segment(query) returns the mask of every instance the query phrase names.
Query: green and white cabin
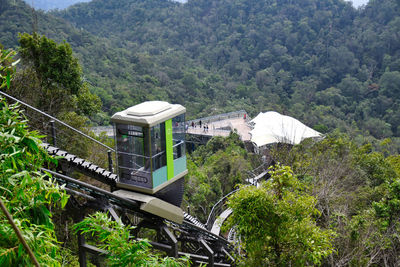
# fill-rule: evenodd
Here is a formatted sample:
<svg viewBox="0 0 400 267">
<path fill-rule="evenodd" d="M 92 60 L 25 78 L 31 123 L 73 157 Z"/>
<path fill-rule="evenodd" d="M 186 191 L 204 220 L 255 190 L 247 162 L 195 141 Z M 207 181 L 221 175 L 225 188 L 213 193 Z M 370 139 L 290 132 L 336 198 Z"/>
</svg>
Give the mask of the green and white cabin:
<svg viewBox="0 0 400 267">
<path fill-rule="evenodd" d="M 172 104 L 162 101 L 147 101 L 124 110 L 113 115 L 111 119 L 114 125 L 118 171 L 117 187 L 154 195 L 160 195 L 160 198 L 179 206 L 182 198 L 182 195 L 176 199 L 176 194 L 183 194 L 183 177 L 187 174 L 185 146 L 185 107 L 178 104 Z M 182 192 L 176 192 L 177 189 Z"/>
</svg>

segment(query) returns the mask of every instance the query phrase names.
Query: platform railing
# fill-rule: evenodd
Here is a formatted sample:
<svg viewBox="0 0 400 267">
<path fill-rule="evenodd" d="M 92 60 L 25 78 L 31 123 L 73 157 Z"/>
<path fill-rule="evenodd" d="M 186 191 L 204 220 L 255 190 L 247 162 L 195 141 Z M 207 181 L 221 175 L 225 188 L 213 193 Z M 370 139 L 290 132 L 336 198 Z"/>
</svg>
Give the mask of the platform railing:
<svg viewBox="0 0 400 267">
<path fill-rule="evenodd" d="M 226 113 L 210 116 L 196 119 L 187 121 L 187 124 L 190 126 L 192 122 L 197 125 L 199 125 L 199 122 L 202 121 L 202 123 L 208 123 L 225 120 L 235 118 L 248 118 L 248 115 L 246 111 L 244 110 L 240 110 L 238 111 L 237 111 Z"/>
</svg>

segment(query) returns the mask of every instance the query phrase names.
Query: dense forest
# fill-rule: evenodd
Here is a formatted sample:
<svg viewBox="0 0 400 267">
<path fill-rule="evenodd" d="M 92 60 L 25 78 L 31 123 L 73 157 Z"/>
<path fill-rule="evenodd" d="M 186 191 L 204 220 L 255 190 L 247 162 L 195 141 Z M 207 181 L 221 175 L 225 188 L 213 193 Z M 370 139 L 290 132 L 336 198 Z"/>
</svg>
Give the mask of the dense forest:
<svg viewBox="0 0 400 267">
<path fill-rule="evenodd" d="M 371 1 L 363 9 L 354 9 L 350 3 L 339 0 L 264 0 L 191 0 L 184 4 L 159 0 L 96 0 L 49 13 L 33 10 L 21 0 L 0 0 L 0 43 L 6 48 L 14 48 L 17 52 L 0 47 L 0 87 L 79 128 L 84 128 L 86 120 L 96 124 L 107 124 L 111 113 L 145 100 L 165 100 L 185 105 L 191 118 L 244 108 L 253 116 L 260 111 L 275 110 L 295 117 L 327 135 L 320 143 L 309 140 L 293 147 L 279 144 L 269 148 L 269 155 L 277 164 L 270 169 L 269 180 L 258 187 L 244 185 L 226 203 L 234 211 L 224 227 L 236 227 L 247 257 L 238 257 L 238 266 L 299 266 L 310 265 L 341 266 L 398 266 L 400 198 L 400 97 L 400 0 Z M 78 262 L 71 240 L 65 239 L 65 231 L 85 231 L 96 236 L 107 236 L 101 247 L 109 252 L 109 265 L 136 264 L 139 252 L 151 266 L 183 266 L 189 263 L 184 258 L 178 261 L 155 254 L 144 240 L 131 240 L 128 229 L 111 221 L 103 213 L 95 213 L 70 229 L 58 223 L 68 198 L 60 187 L 43 178 L 38 171 L 41 167 L 57 162 L 40 148 L 40 136 L 29 129 L 22 110 L 0 98 L 0 198 L 16 219 L 26 236 L 45 235 L 46 239 L 32 238 L 28 240 L 41 264 L 59 266 Z M 236 133 L 226 138 L 216 137 L 189 155 L 183 206 L 189 206 L 193 215 L 204 222 L 214 203 L 252 175 L 252 171 L 263 163 L 261 156 L 247 151 Z M 13 265 L 30 263 L 4 216 L 0 216 L 0 264 Z M 81 140 L 67 145 L 89 151 L 88 146 Z"/>
<path fill-rule="evenodd" d="M 399 110 L 400 66 L 400 31 L 399 2 L 394 0 L 372 1 L 362 9 L 354 9 L 351 3 L 339 0 L 321 1 L 316 0 L 300 1 L 261 1 L 239 0 L 212 1 L 206 0 L 189 1 L 185 4 L 169 1 L 154 0 L 144 1 L 95 1 L 74 5 L 65 10 L 48 13 L 34 12 L 23 2 L 4 0 L 0 11 L 1 43 L 6 47 L 18 47 L 18 32 L 36 31 L 60 42 L 64 40 L 70 43 L 82 65 L 86 81 L 91 85 L 90 90 L 101 98 L 104 112 L 92 117 L 98 124 L 106 124 L 108 114 L 144 100 L 161 99 L 183 104 L 189 107 L 189 117 L 195 117 L 240 109 L 246 109 L 252 116 L 261 111 L 274 110 L 293 116 L 322 132 L 328 132 L 337 128 L 354 136 L 363 135 L 370 136 L 370 140 L 391 137 L 398 148 L 400 115 Z"/>
</svg>

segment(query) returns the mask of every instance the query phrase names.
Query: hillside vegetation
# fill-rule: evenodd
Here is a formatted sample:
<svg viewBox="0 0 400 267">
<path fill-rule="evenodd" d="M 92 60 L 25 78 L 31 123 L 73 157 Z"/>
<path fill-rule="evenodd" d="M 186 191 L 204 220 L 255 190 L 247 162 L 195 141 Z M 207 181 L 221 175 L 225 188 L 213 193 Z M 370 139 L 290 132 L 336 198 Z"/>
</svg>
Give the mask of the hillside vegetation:
<svg viewBox="0 0 400 267">
<path fill-rule="evenodd" d="M 96 0 L 91 2 L 78 4 L 65 10 L 49 13 L 35 12 L 37 32 L 59 41 L 65 40 L 69 42 L 82 63 L 86 79 L 91 85 L 91 91 L 99 95 L 104 104 L 104 111 L 110 113 L 145 100 L 160 99 L 185 104 L 188 108 L 190 118 L 243 108 L 255 116 L 259 111 L 274 110 L 293 116 L 322 132 L 326 132 L 338 128 L 355 136 L 362 134 L 376 138 L 394 137 L 394 144 L 399 143 L 400 103 L 400 12 L 399 2 L 394 0 L 372 1 L 363 9 L 357 11 L 347 2 L 339 0 L 276 1 L 234 0 L 211 1 L 207 0 L 190 1 L 185 4 L 170 1 L 154 0 L 126 0 L 114 1 Z M 27 5 L 19 1 L 2 0 L 4 4 L 0 9 L 0 26 L 5 34 L 0 37 L 0 42 L 7 47 L 17 46 L 17 32 L 32 31 L 32 12 Z M 99 123 L 107 123 L 106 116 L 100 114 L 93 118 Z"/>
<path fill-rule="evenodd" d="M 400 165 L 399 148 L 400 34 L 399 1 L 372 1 L 363 10 L 356 10 L 344 1 L 320 0 L 213 1 L 197 0 L 183 4 L 167 1 L 106 1 L 98 0 L 53 13 L 34 12 L 21 1 L 0 0 L 0 41 L 7 47 L 22 46 L 18 51 L 22 59 L 14 77 L 13 60 L 6 58 L 6 50 L 0 49 L 0 88 L 14 92 L 24 88 L 22 95 L 53 114 L 77 112 L 69 121 L 85 123 L 83 116 L 88 116 L 96 123 L 108 123 L 108 114 L 144 100 L 160 99 L 185 104 L 191 117 L 244 108 L 254 116 L 258 111 L 272 109 L 291 115 L 322 132 L 333 131 L 318 143 L 310 140 L 289 148 L 281 144 L 270 150 L 271 156 L 278 164 L 271 169 L 270 180 L 259 187 L 244 186 L 229 198 L 227 205 L 234 211 L 224 227 L 236 226 L 248 257 L 238 258 L 243 266 L 298 266 L 309 265 L 338 266 L 399 266 Z M 64 252 L 76 262 L 76 256 L 57 245 L 55 236 L 66 229 L 50 221 L 49 201 L 39 202 L 38 219 L 33 212 L 20 213 L 20 205 L 28 200 L 27 192 L 41 192 L 45 187 L 36 170 L 44 164 L 47 157 L 38 147 L 38 135 L 28 131 L 21 111 L 1 100 L 0 135 L 5 150 L 0 166 L 1 198 L 16 218 L 25 221 L 26 225 L 44 227 L 48 239 L 30 242 L 41 262 L 59 262 Z M 214 203 L 246 179 L 261 162 L 257 155 L 247 152 L 236 134 L 232 133 L 228 138 L 215 138 L 188 156 L 189 173 L 186 177 L 184 204 L 190 207 L 192 214 L 204 222 Z M 110 238 L 102 247 L 111 251 L 111 261 L 125 259 L 118 251 L 125 255 L 139 243 L 127 243 L 130 233 L 124 228 L 108 231 L 116 225 L 100 214 L 95 214 L 74 228 Z M 0 261 L 11 265 L 27 263 L 28 259 L 17 243 L 14 235 L 6 223 L 2 223 Z M 17 36 L 17 32 L 37 30 L 39 34 Z M 361 136 L 366 136 L 378 144 L 379 152 Z M 103 112 L 98 112 L 100 101 L 93 95 L 98 95 L 103 103 Z M 53 201 L 62 198 L 55 187 Z M 87 148 L 79 143 L 69 143 L 75 148 Z M 80 60 L 83 70 L 72 55 L 72 50 Z M 26 228 L 35 236 L 40 236 L 37 230 Z M 346 131 L 355 138 L 351 138 L 335 129 Z M 45 103 L 62 103 L 46 108 Z M 22 201 L 13 202 L 14 196 L 21 197 Z M 57 256 L 49 259 L 49 252 Z M 59 239 L 68 248 L 66 240 Z M 98 233 L 105 224 L 107 229 Z M 61 43 L 56 44 L 49 37 Z"/>
</svg>

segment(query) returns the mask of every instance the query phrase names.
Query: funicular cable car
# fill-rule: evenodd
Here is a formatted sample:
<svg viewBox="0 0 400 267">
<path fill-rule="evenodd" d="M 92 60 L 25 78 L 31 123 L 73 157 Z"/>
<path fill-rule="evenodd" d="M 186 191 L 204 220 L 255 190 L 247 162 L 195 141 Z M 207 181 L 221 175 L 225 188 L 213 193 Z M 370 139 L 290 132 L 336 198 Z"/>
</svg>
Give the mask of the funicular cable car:
<svg viewBox="0 0 400 267">
<path fill-rule="evenodd" d="M 112 115 L 111 120 L 114 124 L 118 172 L 117 188 L 151 195 L 157 198 L 179 207 L 181 204 L 183 195 L 184 177 L 187 173 L 185 146 L 185 114 L 186 110 L 183 106 L 162 101 L 147 101 Z"/>
</svg>

